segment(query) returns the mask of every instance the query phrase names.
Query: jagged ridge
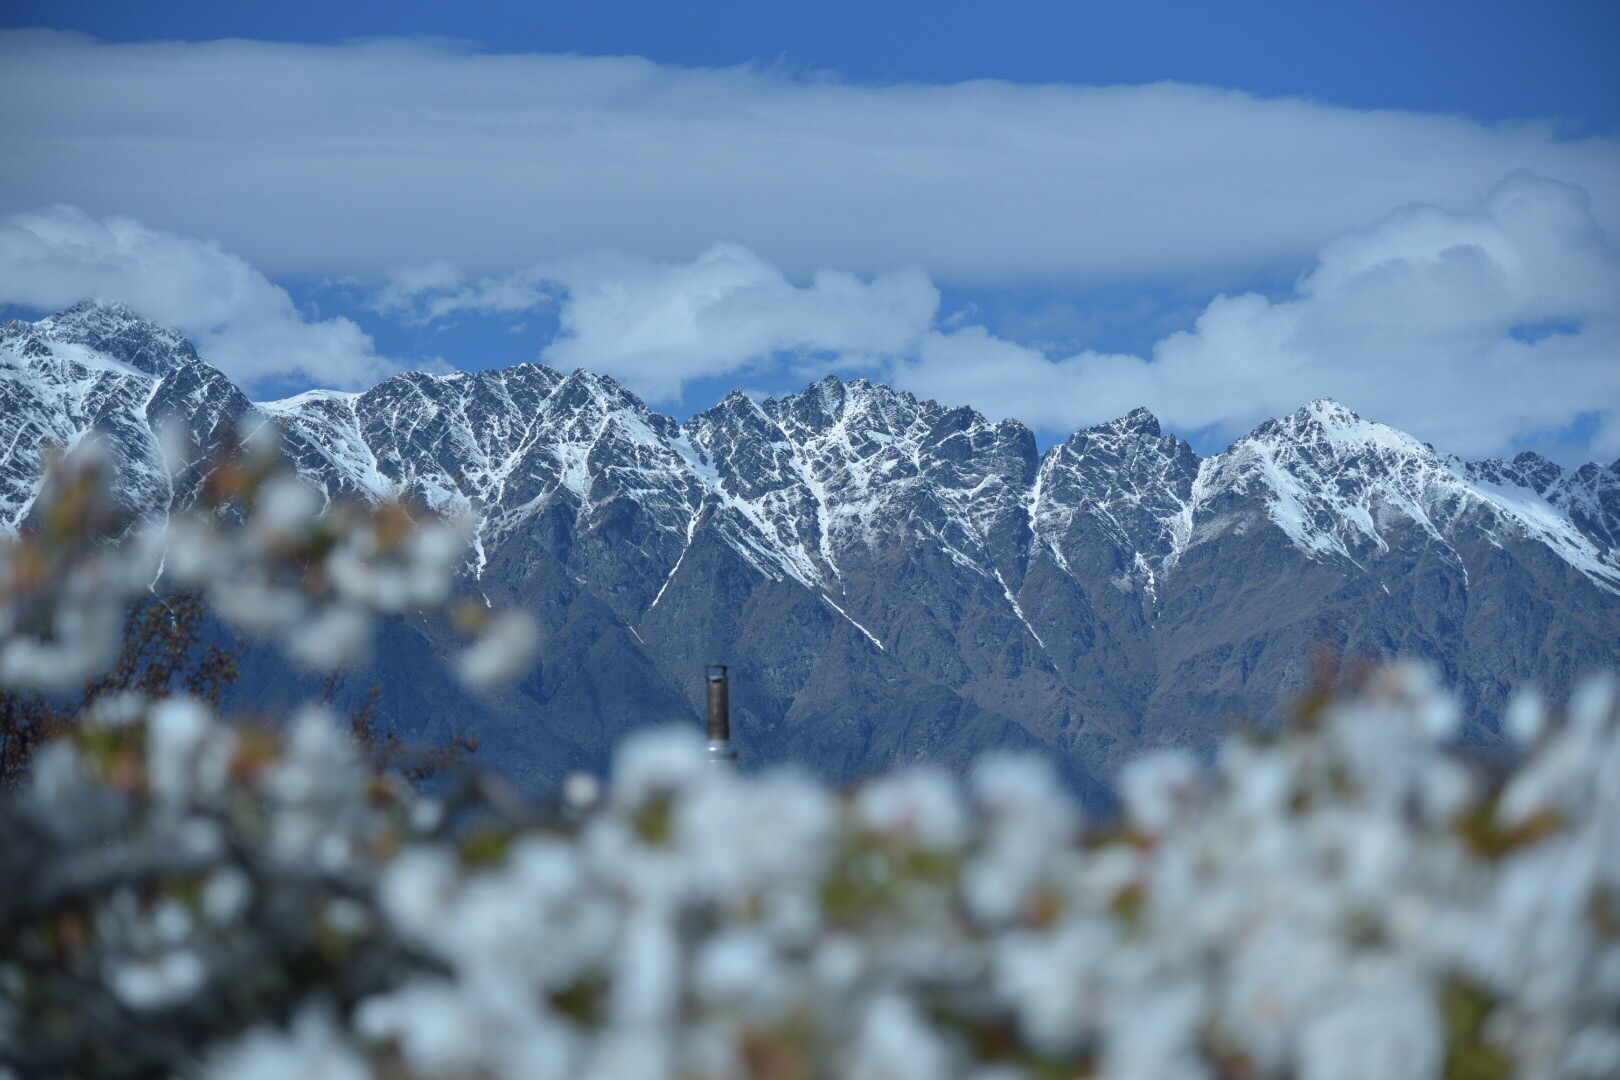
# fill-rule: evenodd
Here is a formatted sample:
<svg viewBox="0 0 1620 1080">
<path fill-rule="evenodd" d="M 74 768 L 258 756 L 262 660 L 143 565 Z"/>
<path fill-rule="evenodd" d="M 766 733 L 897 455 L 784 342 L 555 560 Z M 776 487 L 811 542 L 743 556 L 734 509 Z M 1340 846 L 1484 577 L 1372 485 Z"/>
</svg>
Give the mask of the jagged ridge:
<svg viewBox="0 0 1620 1080">
<path fill-rule="evenodd" d="M 0 325 L 0 522 L 16 528 L 37 493 L 41 445 L 72 446 L 93 430 L 106 438 L 119 465 L 120 495 L 136 508 L 160 510 L 186 497 L 163 466 L 155 430 L 165 417 L 181 417 L 204 448 L 239 414 L 278 423 L 300 472 L 329 494 L 412 495 L 446 511 L 472 510 L 481 522 L 467 564 L 474 587 L 518 595 L 553 569 L 607 611 L 657 666 L 673 666 L 677 650 L 647 639 L 726 622 L 690 595 L 703 587 L 749 602 L 796 605 L 804 594 L 851 636 L 849 643 L 1001 716 L 1024 705 L 1069 717 L 1022 725 L 1044 742 L 1106 759 L 1143 724 L 1171 664 L 1214 664 L 1248 682 L 1257 663 L 1217 640 L 1241 619 L 1209 608 L 1224 589 L 1258 619 L 1242 646 L 1256 655 L 1345 604 L 1410 603 L 1481 619 L 1469 593 L 1483 579 L 1489 596 L 1534 582 L 1535 623 L 1545 628 L 1570 596 L 1603 627 L 1613 625 L 1620 584 L 1620 463 L 1567 470 L 1534 455 L 1466 464 L 1325 399 L 1261 425 L 1223 453 L 1203 459 L 1144 410 L 1080 432 L 1040 454 L 1030 429 L 870 383 L 827 378 L 797 394 L 757 402 L 738 392 L 682 424 L 655 412 L 612 379 L 578 370 L 568 376 L 538 364 L 445 376 L 405 373 L 359 394 L 320 391 L 254 405 L 175 333 L 144 321 L 124 306 L 85 303 L 38 322 Z M 1284 610 L 1260 596 L 1276 576 L 1313 582 L 1310 602 Z M 1169 621 L 1183 637 L 1204 626 L 1186 656 L 1155 637 Z M 1402 635 L 1384 627 L 1358 635 L 1393 651 Z M 1441 599 L 1416 597 L 1428 579 L 1446 582 Z M 1095 687 L 1101 679 L 1135 686 L 1126 693 Z M 1446 654 L 1444 627 L 1425 646 Z"/>
</svg>

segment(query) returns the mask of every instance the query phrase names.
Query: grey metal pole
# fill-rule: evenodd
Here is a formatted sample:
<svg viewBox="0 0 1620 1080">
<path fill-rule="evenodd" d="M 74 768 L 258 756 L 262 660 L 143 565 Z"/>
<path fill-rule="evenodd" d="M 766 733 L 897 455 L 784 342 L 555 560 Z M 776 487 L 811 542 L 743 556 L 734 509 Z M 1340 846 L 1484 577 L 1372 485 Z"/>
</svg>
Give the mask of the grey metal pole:
<svg viewBox="0 0 1620 1080">
<path fill-rule="evenodd" d="M 728 667 L 722 664 L 710 664 L 705 669 L 708 705 L 707 732 L 708 736 L 707 753 L 709 762 L 722 767 L 736 768 L 738 755 L 730 740 L 729 691 Z"/>
</svg>

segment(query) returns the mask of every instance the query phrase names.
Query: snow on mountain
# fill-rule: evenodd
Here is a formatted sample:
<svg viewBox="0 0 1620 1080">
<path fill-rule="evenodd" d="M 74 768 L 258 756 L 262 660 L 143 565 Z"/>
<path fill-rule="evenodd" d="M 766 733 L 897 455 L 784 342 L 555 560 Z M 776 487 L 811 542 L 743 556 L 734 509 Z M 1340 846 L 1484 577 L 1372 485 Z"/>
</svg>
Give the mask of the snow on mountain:
<svg viewBox="0 0 1620 1080">
<path fill-rule="evenodd" d="M 802 393 L 763 403 L 762 412 L 774 420 L 800 464 L 806 484 L 825 513 L 828 550 L 875 549 L 893 542 L 897 529 L 909 529 L 936 542 L 953 560 L 987 572 L 998 564 L 994 533 L 1022 517 L 1024 494 L 1033 473 L 1035 441 L 1028 429 L 1012 420 L 995 426 L 967 408 L 951 409 L 859 379 L 845 385 L 831 376 Z"/>
<path fill-rule="evenodd" d="M 1199 474 L 1199 458 L 1185 441 L 1162 434 L 1157 419 L 1144 408 L 1115 421 L 1078 432 L 1046 453 L 1030 496 L 1036 539 L 1071 576 L 1082 549 L 1095 548 L 1090 535 L 1096 532 L 1117 558 L 1113 571 L 1153 592 L 1156 575 L 1188 540 L 1193 488 Z"/>
<path fill-rule="evenodd" d="M 316 391 L 263 406 L 312 449 L 297 463 L 312 481 L 332 489 L 419 498 L 441 512 L 470 513 L 477 519 L 474 570 L 480 573 L 488 551 L 555 507 L 565 508 L 570 518 L 585 525 L 619 499 L 635 500 L 665 531 L 683 531 L 702 500 L 694 493 L 699 484 L 673 445 L 679 433 L 674 421 L 649 411 L 639 399 L 611 380 L 582 371 L 566 376 L 542 365 L 524 364 L 504 370 L 442 376 L 414 373 L 394 377 L 358 395 Z"/>
<path fill-rule="evenodd" d="M 922 755 L 958 764 L 988 747 L 1047 746 L 1076 767 L 1081 787 L 1109 774 L 1134 745 L 1206 745 L 1189 717 L 1253 714 L 1297 687 L 1310 646 L 1433 659 L 1486 726 L 1519 681 L 1566 687 L 1582 669 L 1620 661 L 1620 463 L 1566 470 L 1533 455 L 1466 464 L 1325 399 L 1263 424 L 1222 453 L 1203 459 L 1144 409 L 1082 431 L 1040 453 L 1030 429 L 863 381 L 829 377 L 795 394 L 757 402 L 738 392 L 682 423 L 657 413 L 611 378 L 528 363 L 497 371 L 397 375 L 359 394 L 322 390 L 255 404 L 176 334 L 115 305 L 82 304 L 44 320 L 0 324 L 0 528 L 24 524 L 41 484 L 44 451 L 100 436 L 115 466 L 115 493 L 134 512 L 187 504 L 213 452 L 235 424 L 276 425 L 295 468 L 327 496 L 406 497 L 477 522 L 466 560 L 468 589 L 531 609 L 545 628 L 546 654 L 524 692 L 498 703 L 450 698 L 425 661 L 443 644 L 401 635 L 370 676 L 396 690 L 390 706 L 405 731 L 438 732 L 449 716 L 471 717 L 504 767 L 531 778 L 596 763 L 623 727 L 702 708 L 688 696 L 693 666 L 721 656 L 738 665 L 738 730 L 835 778 Z M 172 478 L 158 433 L 177 423 L 197 450 Z M 243 694 L 273 694 L 287 673 L 271 664 L 245 680 Z"/>
<path fill-rule="evenodd" d="M 0 528 L 15 529 L 31 510 L 43 477 L 43 459 L 47 450 L 72 451 L 92 432 L 99 436 L 117 466 L 115 483 L 123 502 L 134 508 L 166 507 L 174 492 L 146 414 L 160 380 L 83 342 L 97 339 L 91 328 L 112 323 L 82 305 L 36 324 L 12 321 L 0 325 L 0 480 Z M 148 361 L 156 359 L 137 349 L 132 355 Z M 58 340 L 56 333 L 66 334 L 71 340 Z"/>
<path fill-rule="evenodd" d="M 1500 491 L 1508 500 L 1523 503 L 1528 499 L 1533 517 L 1545 521 L 1550 518 L 1568 520 L 1608 567 L 1620 566 L 1620 459 L 1606 466 L 1590 463 L 1569 471 L 1537 454 L 1525 451 L 1509 461 L 1493 460 L 1468 463 L 1463 468 L 1469 481 L 1484 490 Z M 1568 535 L 1562 524 L 1555 526 L 1560 535 Z"/>
<path fill-rule="evenodd" d="M 1231 528 L 1245 528 L 1243 496 L 1260 496 L 1272 521 L 1300 548 L 1318 555 L 1338 556 L 1360 567 L 1393 549 L 1392 531 L 1415 528 L 1461 560 L 1455 546 L 1459 531 L 1478 531 L 1497 544 L 1511 535 L 1541 542 L 1604 589 L 1620 592 L 1620 562 L 1611 548 L 1594 543 L 1563 507 L 1553 504 L 1536 488 L 1553 480 L 1543 469 L 1502 469 L 1492 463 L 1470 466 L 1388 426 L 1365 420 L 1335 401 L 1318 399 L 1281 419 L 1266 422 L 1201 467 L 1189 513 L 1192 528 L 1184 545 Z M 1572 492 L 1563 499 L 1566 507 L 1580 495 Z"/>
<path fill-rule="evenodd" d="M 59 345 L 68 344 L 83 346 L 99 355 L 103 364 L 108 360 L 143 374 L 161 377 L 199 359 L 193 345 L 177 331 L 144 320 L 126 305 L 86 300 L 33 324 L 41 336 Z"/>
<path fill-rule="evenodd" d="M 688 465 L 717 503 L 747 522 L 768 544 L 781 570 L 810 588 L 823 592 L 840 577 L 830 539 L 825 494 L 796 447 L 764 409 L 741 392 L 734 392 L 720 403 L 689 420 L 676 444 Z"/>
<path fill-rule="evenodd" d="M 969 408 L 950 409 L 879 385 L 830 377 L 798 394 L 758 404 L 738 392 L 682 425 L 656 413 L 613 380 L 581 371 L 566 376 L 536 363 L 477 373 L 396 375 L 360 395 L 320 390 L 254 406 L 174 331 L 147 322 L 123 305 L 86 302 L 37 322 L 0 325 L 0 403 L 4 403 L 0 519 L 13 528 L 32 504 L 42 444 L 70 448 L 92 430 L 109 439 L 131 504 L 156 505 L 173 496 L 152 429 L 157 413 L 182 415 L 209 434 L 243 411 L 280 421 L 300 471 L 329 493 L 409 494 L 440 510 L 474 512 L 482 518 L 479 546 L 511 535 L 552 502 L 564 500 L 586 519 L 621 497 L 643 504 L 658 526 L 686 541 L 701 517 L 713 518 L 734 548 L 767 576 L 790 578 L 830 596 L 841 595 L 839 560 L 855 549 L 878 550 L 907 534 L 936 545 L 955 563 L 997 581 L 1012 605 L 1032 551 L 1045 551 L 1069 574 L 1096 572 L 1070 562 L 1080 536 L 1097 533 L 1113 547 L 1119 578 L 1149 590 L 1190 548 L 1217 535 L 1257 528 L 1256 507 L 1302 551 L 1363 566 L 1391 548 L 1391 529 L 1416 528 L 1443 546 L 1457 527 L 1532 538 L 1608 590 L 1620 589 L 1620 468 L 1593 465 L 1567 472 L 1536 455 L 1466 464 L 1325 399 L 1262 425 L 1221 454 L 1202 460 L 1144 410 L 1078 433 L 1037 458 L 1033 435 L 1014 420 L 994 425 Z"/>
</svg>

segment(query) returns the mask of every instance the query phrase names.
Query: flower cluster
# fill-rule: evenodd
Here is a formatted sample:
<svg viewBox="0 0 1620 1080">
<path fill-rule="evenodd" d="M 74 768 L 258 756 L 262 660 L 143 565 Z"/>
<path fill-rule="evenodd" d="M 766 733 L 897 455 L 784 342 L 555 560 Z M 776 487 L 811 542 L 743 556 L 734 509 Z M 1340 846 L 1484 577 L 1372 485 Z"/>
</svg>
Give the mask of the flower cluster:
<svg viewBox="0 0 1620 1080">
<path fill-rule="evenodd" d="M 290 469 L 272 437 L 234 437 L 205 469 L 176 458 L 177 481 L 191 471 L 203 474 L 187 510 L 132 519 L 110 494 L 111 465 L 90 441 L 53 463 L 31 519 L 34 526 L 0 548 L 0 687 L 67 693 L 113 664 L 130 601 L 167 590 L 195 591 L 230 627 L 276 642 L 290 658 L 313 670 L 336 671 L 365 658 L 376 616 L 439 610 L 450 602 L 457 573 L 465 560 L 470 524 L 397 501 L 329 500 Z M 531 657 L 537 634 L 527 615 L 463 602 L 453 608 L 456 620 L 473 638 L 454 664 L 456 673 L 471 685 L 496 683 L 514 676 Z"/>
<path fill-rule="evenodd" d="M 625 742 L 606 784 L 575 776 L 547 807 L 529 807 L 470 769 L 429 794 L 374 768 L 336 717 L 315 705 L 271 729 L 229 723 L 194 695 L 104 694 L 35 758 L 27 783 L 0 802 L 0 1073 L 352 1078 L 1015 1080 L 1057 1078 L 1599 1078 L 1620 1075 L 1620 687 L 1594 678 L 1561 709 L 1523 696 L 1504 723 L 1514 758 L 1483 764 L 1455 748 L 1457 709 L 1424 669 L 1398 665 L 1371 672 L 1352 695 L 1311 697 L 1281 731 L 1231 734 L 1211 762 L 1167 751 L 1137 759 L 1119 777 L 1120 819 L 1089 822 L 1040 759 L 989 757 L 965 780 L 922 767 L 837 791 L 793 770 L 752 774 L 709 762 L 698 731 L 654 729 Z M 321 623 L 333 610 L 388 611 L 445 600 L 453 546 L 373 512 L 359 527 L 266 478 L 233 526 L 199 517 L 167 545 L 169 570 L 270 635 L 329 634 L 324 651 L 353 637 Z M 142 581 L 125 566 L 161 548 L 136 536 L 120 548 L 83 547 L 59 581 L 12 572 L 11 612 L 86 603 L 73 568 L 104 559 L 103 582 Z M 46 625 L 54 648 L 71 636 L 62 610 Z M 17 616 L 6 649 L 28 639 Z"/>
<path fill-rule="evenodd" d="M 1421 669 L 1393 667 L 1279 735 L 1231 738 L 1211 766 L 1170 752 L 1141 759 L 1123 773 L 1123 819 L 1089 824 L 1036 759 L 989 758 L 965 785 L 928 768 L 893 774 L 840 793 L 792 771 L 748 776 L 708 763 L 697 731 L 657 729 L 626 742 L 605 789 L 582 781 L 548 814 L 467 813 L 468 801 L 420 793 L 370 772 L 333 716 L 308 709 L 282 734 L 227 727 L 193 699 L 119 703 L 39 757 L 30 786 L 4 805 L 6 898 L 0 901 L 0 1058 L 22 1067 L 155 1064 L 218 1076 L 625 1078 L 908 1077 L 1608 1077 L 1620 1072 L 1620 705 L 1612 681 L 1589 682 L 1561 714 L 1523 702 L 1514 719 L 1523 761 L 1494 779 L 1447 751 L 1454 713 Z"/>
</svg>

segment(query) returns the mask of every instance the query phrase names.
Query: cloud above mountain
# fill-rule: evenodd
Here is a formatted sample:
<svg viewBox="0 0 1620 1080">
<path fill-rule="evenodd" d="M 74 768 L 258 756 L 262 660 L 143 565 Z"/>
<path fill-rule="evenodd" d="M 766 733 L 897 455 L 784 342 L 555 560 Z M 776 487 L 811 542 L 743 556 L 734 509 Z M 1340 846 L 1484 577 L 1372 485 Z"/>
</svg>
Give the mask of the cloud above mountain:
<svg viewBox="0 0 1620 1080">
<path fill-rule="evenodd" d="M 1620 253 L 1596 221 L 1582 189 L 1517 172 L 1502 180 L 1468 213 L 1411 205 L 1331 241 L 1286 296 L 1219 295 L 1208 304 L 1192 329 L 1161 339 L 1146 357 L 1083 353 L 1058 359 L 1006 342 L 976 341 L 969 330 L 926 338 L 914 354 L 895 363 L 895 382 L 946 400 L 964 400 L 1046 427 L 1100 420 L 1146 403 L 1177 431 L 1205 430 L 1227 439 L 1310 398 L 1332 396 L 1377 419 L 1464 454 L 1505 453 L 1585 421 L 1592 432 L 1571 450 L 1609 460 L 1620 453 Z"/>
<path fill-rule="evenodd" d="M 376 295 L 373 306 L 418 322 L 469 313 L 508 313 L 558 303 L 559 333 L 540 353 L 543 360 L 566 371 L 579 366 L 611 374 L 656 403 L 678 402 L 686 384 L 694 379 L 738 374 L 780 363 L 870 368 L 911 353 L 933 325 L 941 296 L 929 277 L 918 269 L 896 270 L 866 280 L 844 271 L 820 270 L 803 285 L 792 284 L 782 270 L 741 245 L 721 242 L 687 262 L 661 263 L 645 258 L 609 256 L 530 266 L 505 277 L 472 281 L 442 263 L 403 269 Z"/>
<path fill-rule="evenodd" d="M 1147 404 L 1171 427 L 1215 441 L 1325 395 L 1457 451 L 1484 455 L 1551 438 L 1575 454 L 1620 455 L 1620 257 L 1620 138 L 1564 136 L 1554 123 L 1490 125 L 1459 116 L 1372 111 L 1188 85 L 861 85 L 758 68 L 686 69 L 622 57 L 479 54 L 444 42 L 370 41 L 320 46 L 241 41 L 104 44 L 72 33 L 0 31 L 0 303 L 50 309 L 92 295 L 121 300 L 191 336 L 204 354 L 254 391 L 298 383 L 359 387 L 403 366 L 378 351 L 383 318 L 432 334 L 461 319 L 556 317 L 543 360 L 607 372 L 666 407 L 695 379 L 857 372 L 1059 433 Z M 1196 297 L 1197 320 L 1133 356 L 1013 337 L 1004 322 L 942 307 L 942 295 L 1031 287 L 1056 296 L 1102 283 L 1144 289 L 1167 281 Z M 370 303 L 347 319 L 300 310 L 281 283 L 340 280 Z M 1292 286 L 1252 291 L 1294 273 Z"/>
<path fill-rule="evenodd" d="M 214 242 L 165 232 L 123 215 L 97 220 L 75 206 L 57 205 L 0 218 L 0 302 L 45 310 L 63 308 L 88 297 L 124 301 L 148 319 L 181 330 L 210 362 L 248 390 L 272 389 L 294 379 L 343 388 L 362 388 L 400 369 L 400 364 L 377 354 L 372 338 L 349 318 L 306 318 L 287 293 L 244 259 Z"/>
<path fill-rule="evenodd" d="M 689 259 L 722 239 L 741 244 L 797 279 L 829 266 L 868 276 L 912 265 L 953 286 L 1095 282 L 1198 275 L 1227 288 L 1258 267 L 1301 266 L 1332 238 L 1406 204 L 1431 204 L 1462 213 L 1499 177 L 1523 167 L 1579 185 L 1591 194 L 1596 220 L 1620 229 L 1620 139 L 1562 137 L 1554 123 L 1490 125 L 1462 117 L 1358 109 L 1174 83 L 1133 86 L 1021 85 L 989 80 L 949 85 L 861 85 L 752 67 L 694 70 L 625 57 L 479 54 L 440 42 L 376 41 L 320 46 L 246 41 L 107 44 L 69 33 L 0 33 L 0 214 L 68 201 L 94 215 L 127 214 L 178 234 L 215 237 L 272 276 L 379 278 L 393 268 L 445 259 L 473 276 L 504 275 L 537 259 L 575 259 L 611 249 L 665 262 Z"/>
<path fill-rule="evenodd" d="M 532 264 L 510 274 L 474 279 L 444 260 L 399 271 L 372 296 L 373 309 L 422 325 L 475 312 L 511 315 L 555 306 L 559 330 L 540 358 L 560 368 L 584 367 L 615 376 L 656 404 L 675 404 L 693 379 L 786 371 L 809 376 L 831 369 L 872 376 L 925 395 L 1060 434 L 1147 405 L 1175 430 L 1226 440 L 1313 397 L 1332 396 L 1364 413 L 1466 455 L 1504 454 L 1584 422 L 1587 430 L 1569 449 L 1606 460 L 1620 453 L 1620 256 L 1598 223 L 1581 188 L 1517 172 L 1497 183 L 1470 213 L 1411 205 L 1331 241 L 1286 295 L 1221 294 L 1208 303 L 1191 329 L 1164 337 L 1144 356 L 1085 351 L 1061 356 L 998 335 L 961 314 L 942 317 L 940 290 L 922 269 L 901 269 L 867 277 L 840 270 L 820 270 L 801 283 L 741 244 L 719 244 L 683 263 L 613 255 Z M 284 291 L 243 259 L 214 243 L 162 232 L 129 218 L 94 219 L 76 208 L 60 206 L 0 220 L 0 301 L 50 309 L 89 296 L 115 297 L 188 334 L 206 357 L 251 389 L 299 378 L 318 385 L 364 386 L 398 368 L 351 319 L 304 317 Z"/>
<path fill-rule="evenodd" d="M 1172 428 L 1229 439 L 1312 398 L 1327 396 L 1461 453 L 1488 454 L 1547 437 L 1585 416 L 1595 427 L 1581 453 L 1620 455 L 1620 252 L 1606 239 L 1581 188 L 1517 172 L 1501 180 L 1467 213 L 1410 205 L 1332 240 L 1286 295 L 1219 294 L 1203 310 L 1192 329 L 1165 337 L 1145 356 L 1085 352 L 1057 357 L 959 318 L 941 318 L 939 290 L 919 269 L 871 277 L 822 270 L 801 285 L 745 247 L 722 244 L 685 263 L 616 259 L 569 265 L 533 265 L 507 278 L 467 282 L 458 274 L 405 271 L 384 292 L 389 304 L 431 317 L 492 307 L 492 297 L 559 305 L 561 332 L 542 357 L 564 368 L 584 366 L 614 375 L 658 403 L 678 400 L 686 381 L 780 364 L 859 371 L 929 396 L 1061 433 L 1148 405 Z"/>
</svg>

